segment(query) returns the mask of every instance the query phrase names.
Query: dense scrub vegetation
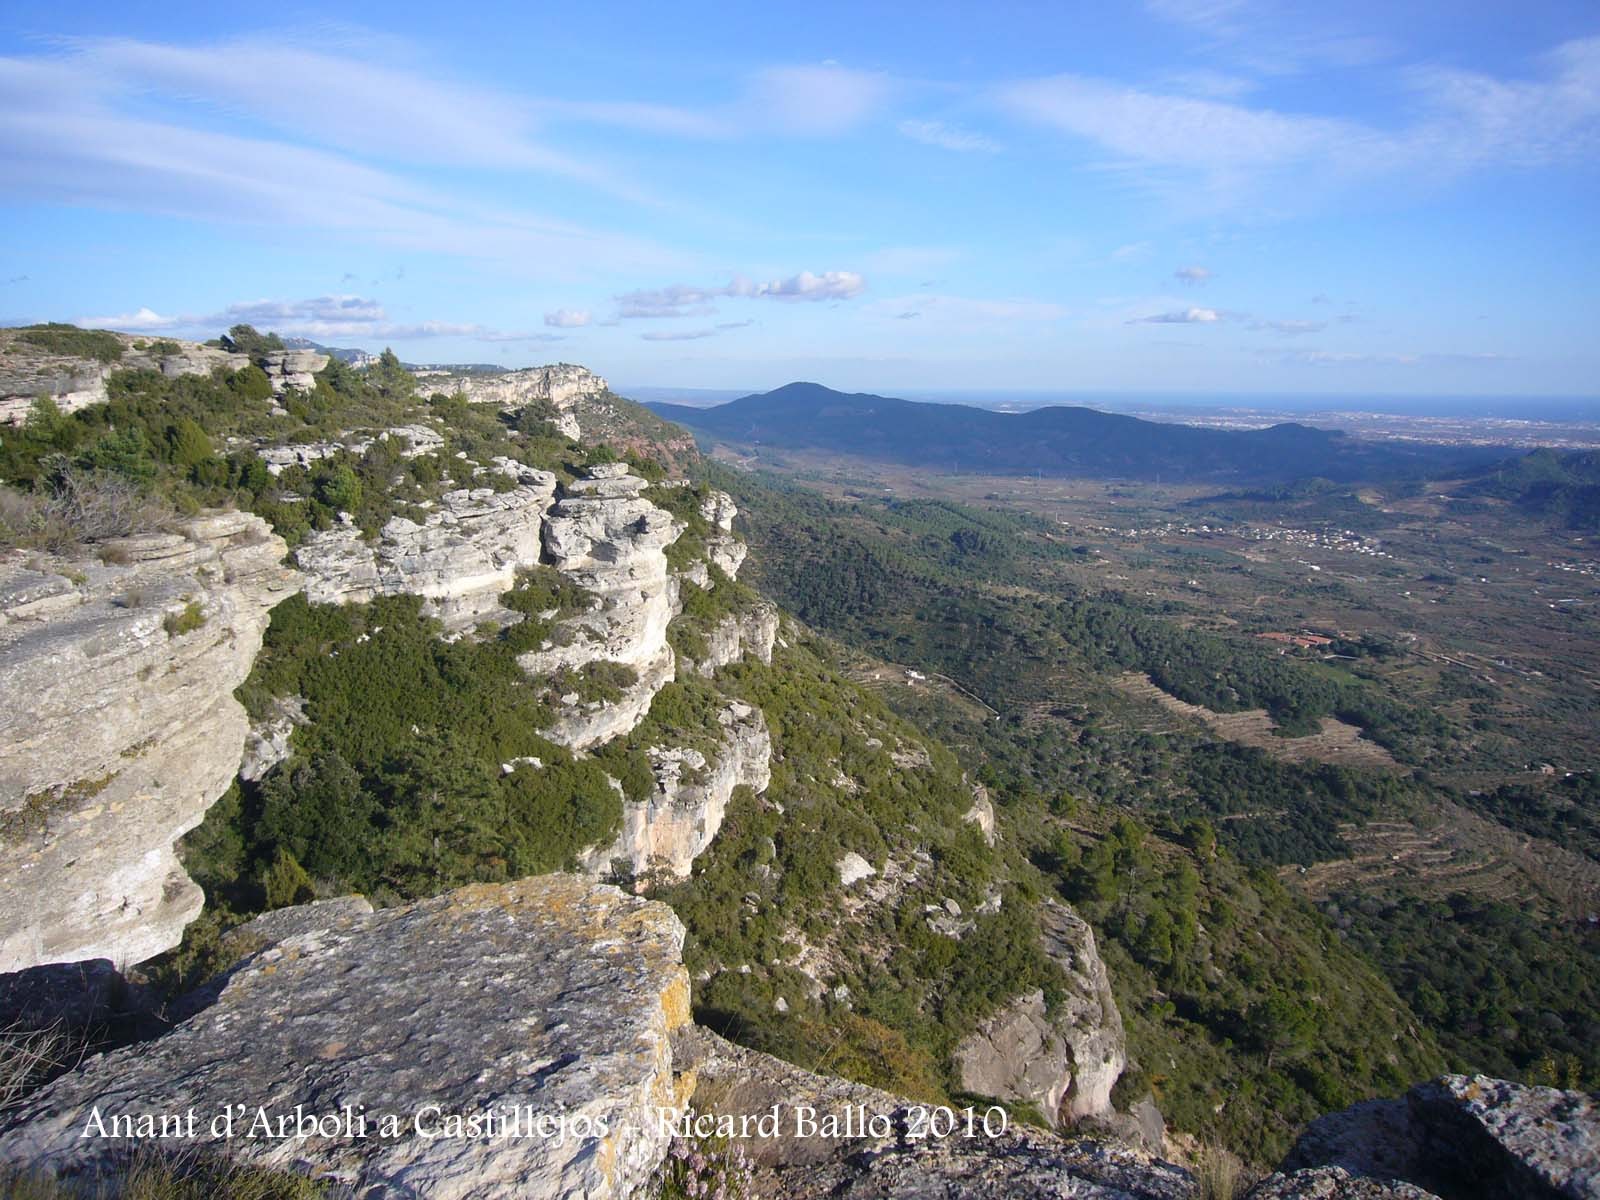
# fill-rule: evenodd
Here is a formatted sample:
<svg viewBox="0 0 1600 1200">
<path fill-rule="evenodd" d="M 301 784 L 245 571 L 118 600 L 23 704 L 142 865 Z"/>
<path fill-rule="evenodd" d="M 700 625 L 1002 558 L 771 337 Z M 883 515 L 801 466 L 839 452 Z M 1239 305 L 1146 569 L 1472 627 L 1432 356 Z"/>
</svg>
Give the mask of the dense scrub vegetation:
<svg viewBox="0 0 1600 1200">
<path fill-rule="evenodd" d="M 1600 929 L 1590 923 L 1547 918 L 1522 906 L 1456 893 L 1438 899 L 1342 894 L 1324 906 L 1329 919 L 1358 947 L 1382 964 L 1411 1008 L 1435 1030 L 1454 1068 L 1560 1086 L 1594 1088 L 1600 1085 Z"/>
<path fill-rule="evenodd" d="M 774 742 L 773 781 L 762 798 L 743 793 L 731 807 L 715 843 L 696 862 L 691 880 L 659 891 L 689 927 L 686 957 L 691 971 L 711 974 L 696 991 L 697 1015 L 706 1024 L 796 1062 L 917 1096 L 945 1096 L 948 1052 L 977 1020 L 1014 995 L 1036 986 L 1059 995 L 1060 976 L 1039 947 L 1030 894 L 1015 883 L 1012 867 L 963 816 L 973 803 L 973 790 L 948 750 L 926 739 L 839 675 L 827 644 L 808 637 L 778 651 L 770 668 L 749 660 L 719 671 L 717 687 L 762 708 Z M 872 902 L 841 887 L 836 863 L 852 850 L 882 871 L 910 872 L 903 891 Z M 974 928 L 959 940 L 932 931 L 923 908 L 952 900 L 970 914 L 992 893 L 1002 898 L 1001 912 L 977 917 Z M 794 965 L 809 946 L 840 962 L 840 989 L 823 992 Z"/>
<path fill-rule="evenodd" d="M 109 401 L 64 415 L 50 400 L 38 400 L 27 422 L 0 437 L 0 516 L 0 543 L 62 549 L 73 542 L 136 531 L 127 523 L 108 534 L 104 523 L 74 519 L 72 496 L 131 489 L 148 503 L 139 528 L 155 528 L 175 512 L 192 512 L 203 506 L 237 506 L 263 515 L 292 546 L 313 529 L 328 529 L 344 511 L 370 536 L 395 514 L 419 520 L 444 491 L 463 486 L 509 489 L 514 483 L 489 465 L 499 456 L 565 476 L 590 457 L 535 412 L 508 413 L 441 394 L 420 398 L 416 380 L 389 351 L 364 371 L 332 360 L 309 392 L 286 392 L 275 409 L 268 376 L 253 363 L 238 371 L 169 378 L 150 370 L 115 372 L 107 382 Z M 320 459 L 272 474 L 257 451 L 262 445 L 333 444 Z M 408 425 L 427 427 L 443 439 L 437 451 L 414 453 L 405 436 L 385 432 Z M 229 334 L 258 353 L 270 348 L 265 336 L 240 326 Z"/>
<path fill-rule="evenodd" d="M 262 653 L 240 696 L 257 716 L 273 714 L 278 698 L 302 698 L 305 722 L 295 735 L 292 759 L 214 807 L 186 845 L 191 870 L 212 895 L 240 913 L 298 900 L 297 870 L 325 893 L 358 890 L 382 900 L 428 895 L 463 882 L 508 879 L 565 867 L 577 852 L 615 833 L 622 805 L 599 763 L 576 757 L 537 734 L 551 719 L 540 688 L 516 665 L 516 638 L 444 641 L 437 623 L 421 615 L 417 597 L 384 598 L 367 605 L 311 605 L 299 594 L 275 608 Z"/>
</svg>

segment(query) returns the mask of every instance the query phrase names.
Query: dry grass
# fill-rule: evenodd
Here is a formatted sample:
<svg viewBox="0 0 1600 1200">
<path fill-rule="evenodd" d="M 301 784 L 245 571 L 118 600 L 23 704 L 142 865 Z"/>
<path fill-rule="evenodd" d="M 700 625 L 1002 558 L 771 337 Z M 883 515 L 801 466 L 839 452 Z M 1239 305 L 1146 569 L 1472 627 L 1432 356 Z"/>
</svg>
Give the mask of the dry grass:
<svg viewBox="0 0 1600 1200">
<path fill-rule="evenodd" d="M 65 1026 L 60 1023 L 34 1029 L 18 1021 L 0 1030 L 0 1114 L 10 1111 L 46 1080 L 71 1067 L 81 1055 L 81 1047 L 76 1047 Z"/>
<path fill-rule="evenodd" d="M 74 1179 L 67 1183 L 40 1173 L 0 1165 L 0 1200 L 169 1200 L 331 1200 L 336 1193 L 325 1185 L 306 1177 L 245 1166 L 196 1149 L 175 1152 L 140 1147 L 133 1150 L 125 1163 L 90 1179 Z"/>
<path fill-rule="evenodd" d="M 1208 1144 L 1202 1149 L 1195 1167 L 1198 1200 L 1233 1200 L 1242 1194 L 1244 1182 L 1242 1165 L 1239 1159 L 1229 1151 L 1215 1144 Z"/>
<path fill-rule="evenodd" d="M 55 473 L 50 490 L 27 492 L 0 486 L 0 548 L 30 548 L 59 554 L 71 551 L 86 543 L 164 529 L 174 516 L 171 507 L 140 490 L 136 484 L 116 476 L 64 466 Z"/>
</svg>

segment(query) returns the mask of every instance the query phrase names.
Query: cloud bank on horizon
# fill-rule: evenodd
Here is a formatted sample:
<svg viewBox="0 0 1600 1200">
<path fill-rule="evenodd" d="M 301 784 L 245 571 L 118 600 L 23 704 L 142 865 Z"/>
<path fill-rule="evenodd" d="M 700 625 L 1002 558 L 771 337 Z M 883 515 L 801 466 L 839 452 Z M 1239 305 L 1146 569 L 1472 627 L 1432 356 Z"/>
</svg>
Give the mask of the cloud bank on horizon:
<svg viewBox="0 0 1600 1200">
<path fill-rule="evenodd" d="M 1592 266 L 1600 257 L 1600 13 L 1567 0 L 1537 0 L 1508 21 L 1496 7 L 1156 0 L 1094 15 L 1042 12 L 909 14 L 821 4 L 800 31 L 780 16 L 724 4 L 630 13 L 624 34 L 606 5 L 551 21 L 506 3 L 450 14 L 396 7 L 371 25 L 259 26 L 220 36 L 197 4 L 140 13 L 103 3 L 57 6 L 21 0 L 0 20 L 0 160 L 7 165 L 0 321 L 63 319 L 139 332 L 208 336 L 241 321 L 334 344 L 394 347 L 424 359 L 544 361 L 551 347 L 627 383 L 767 387 L 802 373 L 846 387 L 1594 393 Z"/>
</svg>

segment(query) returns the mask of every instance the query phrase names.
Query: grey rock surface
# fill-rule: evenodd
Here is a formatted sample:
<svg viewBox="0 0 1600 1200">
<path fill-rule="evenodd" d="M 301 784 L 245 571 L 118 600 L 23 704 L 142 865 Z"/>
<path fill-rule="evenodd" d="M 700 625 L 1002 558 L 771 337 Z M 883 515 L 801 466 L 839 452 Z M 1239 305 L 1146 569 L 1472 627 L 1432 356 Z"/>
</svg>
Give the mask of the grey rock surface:
<svg viewBox="0 0 1600 1200">
<path fill-rule="evenodd" d="M 1441 1200 L 1435 1194 L 1413 1184 L 1402 1181 L 1353 1175 L 1343 1167 L 1326 1166 L 1272 1174 L 1246 1193 L 1246 1200 Z"/>
<path fill-rule="evenodd" d="M 1053 1013 L 1047 1013 L 1043 993 L 1037 990 L 1018 997 L 961 1040 L 952 1055 L 961 1089 L 974 1094 L 1030 1102 L 1053 1124 L 1070 1124 L 1084 1118 L 1105 1118 L 1112 1115 L 1111 1090 L 1127 1062 L 1123 1025 L 1092 930 L 1069 906 L 1048 900 L 1040 908 L 1042 944 L 1049 957 L 1063 969 L 1067 982 L 1064 998 Z"/>
<path fill-rule="evenodd" d="M 287 548 L 257 516 L 215 512 L 188 520 L 177 530 L 101 542 L 106 561 L 84 556 L 70 560 L 15 552 L 0 557 L 0 879 L 0 972 L 45 963 L 102 958 L 124 967 L 175 945 L 204 902 L 201 891 L 180 868 L 172 846 L 228 787 L 239 767 L 248 721 L 232 692 L 248 676 L 272 607 L 298 586 L 294 573 L 280 565 Z"/>
<path fill-rule="evenodd" d="M 108 1125 L 112 1115 L 197 1110 L 202 1143 L 212 1114 L 243 1104 L 226 1151 L 251 1164 L 316 1174 L 365 1198 L 623 1197 L 635 1193 L 664 1153 L 668 1139 L 654 1110 L 680 1111 L 669 1035 L 689 1020 L 688 980 L 681 962 L 682 926 L 668 908 L 577 877 L 557 875 L 461 889 L 430 900 L 365 915 L 354 912 L 263 949 L 234 970 L 214 1003 L 160 1039 L 94 1058 L 32 1097 L 0 1139 L 0 1160 L 71 1178 L 89 1176 L 128 1153 L 125 1139 L 80 1136 L 96 1107 Z M 367 1138 L 330 1128 L 304 1137 L 246 1137 L 258 1109 L 293 1120 L 297 1104 L 307 1114 L 364 1113 Z M 522 1121 L 520 1136 L 501 1126 L 438 1136 L 451 1114 L 490 1114 Z M 385 1114 L 397 1118 L 392 1137 L 379 1136 Z"/>
<path fill-rule="evenodd" d="M 606 381 L 583 367 L 572 364 L 554 364 L 545 366 L 505 372 L 452 372 L 445 370 L 425 370 L 417 372 L 421 391 L 463 395 L 469 402 L 493 404 L 508 412 L 539 402 L 548 403 L 554 410 L 554 424 L 564 436 L 576 440 L 581 433 L 574 409 L 580 400 L 607 392 Z"/>
<path fill-rule="evenodd" d="M 517 570 L 540 562 L 542 526 L 555 492 L 555 477 L 548 472 L 523 467 L 517 487 L 501 492 L 487 487 L 449 491 L 421 524 L 397 515 L 386 522 L 376 543 L 368 543 L 357 528 L 345 526 L 309 534 L 296 551 L 296 561 L 305 575 L 307 598 L 314 603 L 361 603 L 382 595 L 415 594 L 426 598 L 426 610 L 452 628 L 464 628 L 499 608 L 499 597 L 515 584 Z"/>
<path fill-rule="evenodd" d="M 1600 1103 L 1586 1093 L 1523 1085 L 1481 1076 L 1449 1075 L 1415 1087 L 1402 1099 L 1369 1101 L 1317 1119 L 1307 1127 L 1283 1163 L 1284 1172 L 1310 1167 L 1339 1167 L 1360 1178 L 1411 1182 L 1450 1200 L 1508 1200 L 1513 1197 L 1576 1200 L 1600 1199 Z"/>
<path fill-rule="evenodd" d="M 719 830 L 734 790 L 742 785 L 763 793 L 770 782 L 771 739 L 761 710 L 734 700 L 717 715 L 723 736 L 711 759 L 692 748 L 653 746 L 647 749 L 655 777 L 652 793 L 645 801 L 624 804 L 623 826 L 614 842 L 586 855 L 585 866 L 601 875 L 625 863 L 629 873 L 638 877 L 687 878 L 694 859 L 709 846 Z"/>
<path fill-rule="evenodd" d="M 698 1112 L 756 1119 L 778 1107 L 777 1137 L 755 1136 L 741 1143 L 756 1165 L 756 1193 L 768 1200 L 800 1200 L 821 1196 L 866 1197 L 952 1197 L 964 1200 L 1020 1200 L 1072 1197 L 1130 1200 L 1190 1200 L 1194 1183 L 1186 1171 L 1135 1149 L 1092 1140 L 1068 1140 L 1024 1126 L 999 1131 L 998 1115 L 991 1116 L 992 1137 L 982 1130 L 983 1109 L 979 1108 L 970 1138 L 963 1114 L 950 1137 L 915 1136 L 928 1125 L 912 1101 L 866 1086 L 811 1073 L 770 1056 L 729 1043 L 698 1027 L 689 1027 L 675 1039 L 675 1056 L 680 1070 L 694 1078 L 693 1105 Z M 811 1110 L 819 1130 L 814 1136 L 797 1136 L 796 1113 L 803 1108 Z M 829 1136 L 820 1122 L 830 1114 L 839 1120 L 836 1135 Z M 879 1136 L 866 1119 L 881 1116 Z M 850 1113 L 858 1118 L 854 1128 L 843 1124 Z"/>
</svg>

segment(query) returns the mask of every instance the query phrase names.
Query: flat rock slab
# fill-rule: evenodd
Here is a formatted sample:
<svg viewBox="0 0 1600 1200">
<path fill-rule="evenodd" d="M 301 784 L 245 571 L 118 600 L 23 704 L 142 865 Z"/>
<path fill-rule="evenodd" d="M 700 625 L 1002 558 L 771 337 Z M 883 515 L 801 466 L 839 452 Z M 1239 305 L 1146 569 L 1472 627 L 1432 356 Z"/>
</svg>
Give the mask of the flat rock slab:
<svg viewBox="0 0 1600 1200">
<path fill-rule="evenodd" d="M 0 1140 L 0 1160 L 68 1178 L 91 1176 L 126 1160 L 129 1141 L 97 1133 L 116 1132 L 115 1120 L 195 1114 L 192 1140 L 247 1163 L 327 1177 L 362 1197 L 606 1197 L 627 1195 L 645 1181 L 668 1147 L 671 1117 L 678 1111 L 669 1034 L 689 1020 L 689 985 L 681 959 L 683 928 L 668 908 L 574 876 L 552 875 L 501 885 L 473 885 L 436 898 L 368 914 L 349 909 L 250 956 L 233 972 L 213 1004 L 162 1038 L 95 1058 L 32 1098 Z M 212 1128 L 230 1113 L 233 1136 L 213 1139 Z M 319 1131 L 297 1126 L 297 1111 L 325 1121 Z M 452 1130 L 455 1115 L 479 1124 Z"/>
</svg>

